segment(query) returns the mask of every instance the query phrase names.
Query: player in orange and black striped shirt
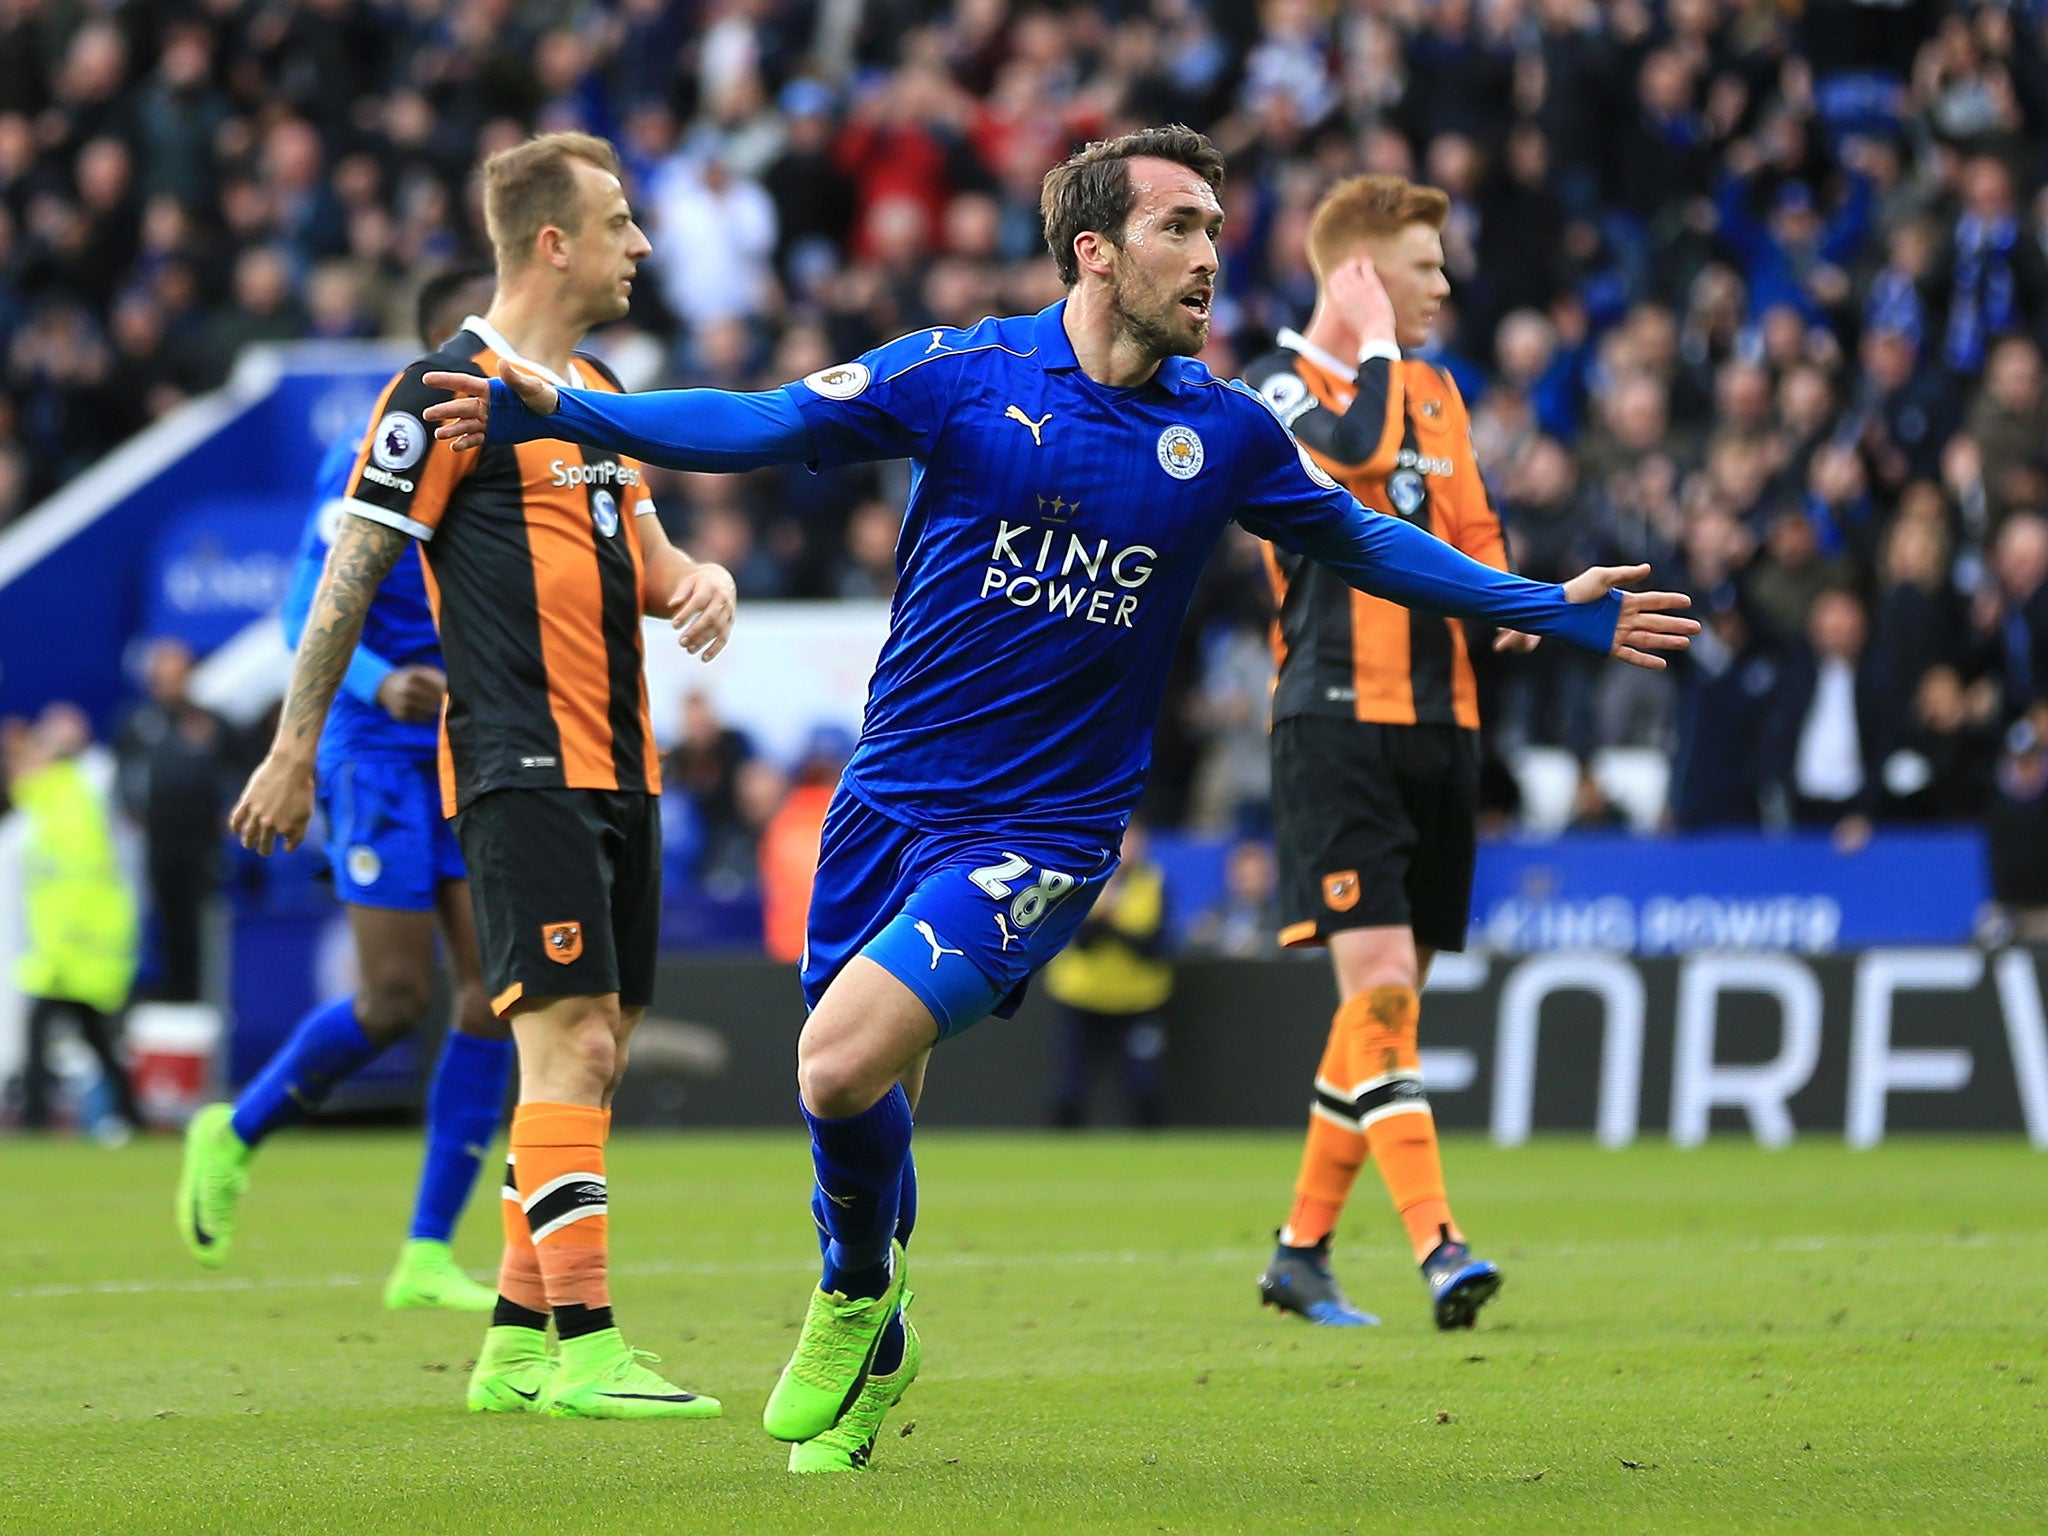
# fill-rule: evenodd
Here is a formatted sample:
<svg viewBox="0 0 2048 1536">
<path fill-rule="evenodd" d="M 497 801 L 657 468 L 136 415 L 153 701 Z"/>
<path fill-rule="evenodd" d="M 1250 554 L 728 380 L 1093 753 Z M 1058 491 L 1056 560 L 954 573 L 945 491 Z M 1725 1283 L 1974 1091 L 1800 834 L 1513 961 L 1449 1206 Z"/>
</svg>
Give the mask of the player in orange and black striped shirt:
<svg viewBox="0 0 2048 1536">
<path fill-rule="evenodd" d="M 1312 563 L 1269 546 L 1266 554 L 1277 602 L 1272 784 L 1286 943 L 1329 946 L 1341 998 L 1318 1073 L 1297 1199 L 1259 1289 L 1264 1300 L 1322 1323 L 1351 1326 L 1372 1320 L 1351 1305 L 1329 1271 L 1328 1239 L 1368 1152 L 1378 1165 L 1431 1288 L 1438 1327 L 1465 1327 L 1500 1285 L 1498 1270 L 1469 1254 L 1447 1204 L 1432 1114 L 1423 1092 L 1416 1042 L 1420 986 L 1436 951 L 1463 949 L 1474 869 L 1479 711 L 1464 631 L 1460 622 L 1364 595 Z M 1344 181 L 1317 206 L 1309 237 L 1319 301 L 1306 333 L 1285 332 L 1246 377 L 1322 466 L 1370 508 L 1407 520 L 1497 569 L 1508 568 L 1504 539 L 1474 461 L 1465 406 L 1449 375 L 1400 351 L 1421 344 L 1449 287 L 1442 268 L 1446 195 L 1392 176 Z M 1526 647 L 1532 637 L 1504 635 L 1504 646 Z"/>
<path fill-rule="evenodd" d="M 639 639 L 642 612 L 672 617 L 687 648 L 711 659 L 733 622 L 733 580 L 721 567 L 694 562 L 667 541 L 634 461 L 555 440 L 459 454 L 424 421 L 427 406 L 450 397 L 425 376 L 521 367 L 555 382 L 616 391 L 616 378 L 576 348 L 590 326 L 626 313 L 633 273 L 651 250 L 627 204 L 613 147 L 583 134 L 553 134 L 494 155 L 484 168 L 484 209 L 498 258 L 497 297 L 445 347 L 405 370 L 386 391 L 350 482 L 345 510 L 301 643 L 277 738 L 230 818 L 237 835 L 258 852 L 302 838 L 311 809 L 314 746 L 375 590 L 408 538 L 421 540 L 448 680 L 441 739 L 441 788 L 468 866 L 485 978 L 517 1041 L 520 1077 L 503 1204 L 506 1238 L 495 1314 L 468 1388 L 471 1409 L 619 1418 L 715 1416 L 717 1401 L 675 1387 L 641 1363 L 613 1326 L 607 1275 L 609 1107 L 631 1033 L 651 997 L 660 915 L 659 783 Z M 559 1365 L 546 1350 L 550 1314 L 562 1343 Z"/>
<path fill-rule="evenodd" d="M 344 503 L 349 512 L 423 540 L 429 593 L 442 637 L 451 689 L 442 729 L 441 773 L 444 812 L 452 817 L 489 792 L 510 788 L 661 792 L 644 676 L 640 629 L 645 538 L 662 538 L 640 464 L 617 454 L 558 441 L 496 446 L 462 455 L 435 438 L 422 413 L 448 394 L 424 386 L 422 375 L 442 369 L 489 377 L 506 358 L 532 368 L 488 320 L 472 316 L 441 350 L 409 366 L 383 393 Z M 570 378 L 584 388 L 617 392 L 617 379 L 602 362 L 580 354 L 568 364 Z"/>
</svg>

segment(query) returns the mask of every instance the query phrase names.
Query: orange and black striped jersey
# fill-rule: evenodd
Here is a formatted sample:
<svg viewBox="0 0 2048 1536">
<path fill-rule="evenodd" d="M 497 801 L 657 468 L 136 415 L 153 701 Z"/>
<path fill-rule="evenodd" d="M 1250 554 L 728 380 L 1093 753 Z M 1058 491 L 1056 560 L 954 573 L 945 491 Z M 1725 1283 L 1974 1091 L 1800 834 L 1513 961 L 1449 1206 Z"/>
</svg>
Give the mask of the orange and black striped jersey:
<svg viewBox="0 0 2048 1536">
<path fill-rule="evenodd" d="M 1403 518 L 1495 569 L 1508 569 L 1503 533 L 1477 470 L 1465 405 L 1451 377 L 1426 362 L 1389 356 L 1369 358 L 1354 371 L 1295 332 L 1281 331 L 1276 349 L 1255 362 L 1245 377 L 1322 466 L 1372 511 Z M 1452 724 L 1475 730 L 1480 725 L 1475 684 L 1461 621 L 1418 611 L 1358 591 L 1329 571 L 1268 543 L 1265 554 L 1278 610 L 1273 639 L 1279 666 L 1272 718 L 1319 714 L 1381 724 Z"/>
<path fill-rule="evenodd" d="M 441 350 L 408 366 L 385 390 L 348 485 L 346 510 L 422 539 L 429 595 L 441 637 L 448 687 L 439 740 L 443 811 L 451 816 L 484 793 L 507 787 L 661 791 L 644 675 L 642 646 L 643 570 L 636 518 L 655 511 L 639 463 L 612 452 L 549 439 L 459 453 L 434 437 L 423 411 L 448 395 L 421 384 L 426 371 L 447 370 L 490 376 L 508 356 L 560 384 L 617 392 L 619 382 L 601 363 L 579 354 L 567 381 L 518 356 L 490 324 L 472 316 Z"/>
</svg>

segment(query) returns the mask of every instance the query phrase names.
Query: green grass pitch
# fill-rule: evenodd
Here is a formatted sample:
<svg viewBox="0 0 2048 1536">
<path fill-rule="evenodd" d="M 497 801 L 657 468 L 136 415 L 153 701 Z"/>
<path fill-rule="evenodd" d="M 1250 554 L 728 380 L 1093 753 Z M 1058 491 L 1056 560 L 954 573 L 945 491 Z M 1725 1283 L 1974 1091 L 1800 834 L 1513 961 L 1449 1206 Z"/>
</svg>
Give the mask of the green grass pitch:
<svg viewBox="0 0 2048 1536">
<path fill-rule="evenodd" d="M 406 1214 L 418 1145 L 407 1135 L 288 1134 L 262 1152 L 226 1273 L 192 1267 L 170 1227 L 176 1147 L 9 1143 L 2 1154 L 15 1200 L 0 1254 L 0 1293 L 14 1338 L 0 1389 L 0 1531 L 46 1533 L 721 1533 L 1719 1531 L 2048 1530 L 2048 1160 L 2011 1141 L 1913 1140 L 1858 1154 L 1818 1141 L 1774 1154 L 1730 1141 L 1690 1153 L 1552 1141 L 1509 1152 L 1455 1139 L 1446 1151 L 1456 1208 L 1508 1284 L 1476 1332 L 1439 1336 L 1376 1177 L 1367 1169 L 1338 1253 L 1352 1296 L 1386 1318 L 1376 1331 L 1320 1331 L 1257 1309 L 1252 1282 L 1287 1200 L 1298 1144 L 1292 1136 L 1039 1137 L 934 1135 L 919 1140 L 924 1209 L 911 1269 L 927 1364 L 863 1478 L 792 1478 L 757 1420 L 813 1279 L 806 1152 L 797 1131 L 775 1136 L 623 1136 L 612 1148 L 614 1296 L 629 1337 L 728 1407 L 712 1424 L 593 1424 L 466 1415 L 462 1374 L 483 1326 L 472 1316 L 382 1312 L 378 1292 Z M 458 1249 L 481 1273 L 497 1252 L 496 1192 L 486 1181 Z"/>
</svg>

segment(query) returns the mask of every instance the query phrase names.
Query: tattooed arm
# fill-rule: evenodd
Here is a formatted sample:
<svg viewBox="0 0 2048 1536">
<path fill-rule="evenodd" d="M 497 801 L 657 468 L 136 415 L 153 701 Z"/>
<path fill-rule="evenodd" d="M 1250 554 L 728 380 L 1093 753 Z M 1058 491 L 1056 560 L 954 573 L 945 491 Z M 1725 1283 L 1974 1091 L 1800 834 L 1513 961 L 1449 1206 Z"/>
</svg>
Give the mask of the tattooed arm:
<svg viewBox="0 0 2048 1536">
<path fill-rule="evenodd" d="M 314 770 L 318 741 L 334 697 L 354 653 L 372 598 L 410 539 L 406 532 L 357 516 L 346 517 L 330 552 L 298 650 L 290 684 L 271 749 L 252 775 L 230 817 L 230 829 L 244 846 L 266 856 L 279 838 L 287 849 L 298 847 L 310 820 L 314 794 Z"/>
</svg>

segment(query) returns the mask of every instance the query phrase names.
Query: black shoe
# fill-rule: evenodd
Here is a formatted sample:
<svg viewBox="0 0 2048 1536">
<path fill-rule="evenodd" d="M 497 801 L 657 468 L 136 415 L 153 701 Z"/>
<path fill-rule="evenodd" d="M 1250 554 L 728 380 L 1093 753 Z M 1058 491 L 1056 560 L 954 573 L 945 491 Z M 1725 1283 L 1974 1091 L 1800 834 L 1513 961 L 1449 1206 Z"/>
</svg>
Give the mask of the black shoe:
<svg viewBox="0 0 2048 1536">
<path fill-rule="evenodd" d="M 1377 1326 L 1380 1319 L 1353 1306 L 1330 1271 L 1328 1238 L 1311 1247 L 1279 1246 L 1256 1284 L 1262 1304 L 1295 1313 L 1315 1324 L 1334 1327 Z"/>
<path fill-rule="evenodd" d="M 1499 1292 L 1503 1277 L 1494 1263 L 1473 1257 L 1465 1242 L 1452 1240 L 1445 1228 L 1442 1242 L 1422 1261 L 1421 1272 L 1431 1291 L 1436 1327 L 1446 1331 L 1473 1328 L 1479 1310 Z"/>
</svg>

